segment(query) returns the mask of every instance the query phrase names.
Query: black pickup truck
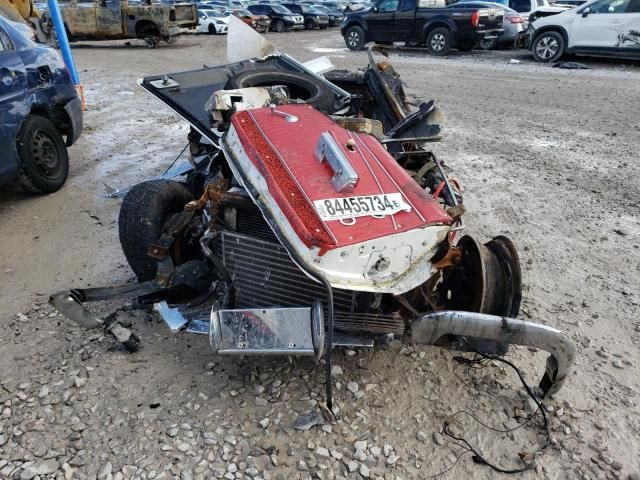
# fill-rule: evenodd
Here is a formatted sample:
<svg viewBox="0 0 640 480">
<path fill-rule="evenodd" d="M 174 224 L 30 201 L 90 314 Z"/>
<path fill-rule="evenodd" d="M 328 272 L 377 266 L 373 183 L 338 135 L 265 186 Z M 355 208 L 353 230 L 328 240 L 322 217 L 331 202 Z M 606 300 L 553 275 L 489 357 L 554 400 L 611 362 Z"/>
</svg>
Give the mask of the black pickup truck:
<svg viewBox="0 0 640 480">
<path fill-rule="evenodd" d="M 390 44 L 394 42 L 404 42 L 414 45 L 425 46 L 432 55 L 446 56 L 454 46 L 459 50 L 471 50 L 475 44 L 484 38 L 495 37 L 502 33 L 503 11 L 498 9 L 484 8 L 473 9 L 445 7 L 444 1 L 434 0 L 380 0 L 370 10 L 351 13 L 346 16 L 341 25 L 341 32 L 349 49 L 354 50 L 362 49 L 367 42 Z"/>
</svg>

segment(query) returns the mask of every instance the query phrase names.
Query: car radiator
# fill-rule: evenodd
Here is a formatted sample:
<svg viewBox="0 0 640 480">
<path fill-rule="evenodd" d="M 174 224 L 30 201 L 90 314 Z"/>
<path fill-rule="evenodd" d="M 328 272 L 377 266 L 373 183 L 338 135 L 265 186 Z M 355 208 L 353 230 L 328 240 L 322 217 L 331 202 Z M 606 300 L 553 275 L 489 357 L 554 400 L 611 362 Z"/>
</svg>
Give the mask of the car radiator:
<svg viewBox="0 0 640 480">
<path fill-rule="evenodd" d="M 235 294 L 235 308 L 286 307 L 310 306 L 316 299 L 326 301 L 326 291 L 324 287 L 307 276 L 293 261 L 286 250 L 275 238 L 272 232 L 265 232 L 262 238 L 229 231 L 222 231 L 217 242 L 218 253 L 233 282 Z M 355 304 L 355 292 L 346 290 L 334 289 L 335 327 L 337 331 L 378 335 L 387 333 L 402 334 L 405 326 L 402 318 L 397 314 L 386 315 L 354 312 Z M 257 233 L 260 229 L 258 222 L 253 222 L 250 229 Z"/>
</svg>

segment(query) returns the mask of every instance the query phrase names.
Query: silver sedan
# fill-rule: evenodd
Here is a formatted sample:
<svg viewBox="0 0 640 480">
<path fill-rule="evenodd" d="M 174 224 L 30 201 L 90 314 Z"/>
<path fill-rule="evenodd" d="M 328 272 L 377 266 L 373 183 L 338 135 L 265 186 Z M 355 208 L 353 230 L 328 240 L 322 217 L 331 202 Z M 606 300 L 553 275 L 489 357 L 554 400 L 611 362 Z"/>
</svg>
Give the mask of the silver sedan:
<svg viewBox="0 0 640 480">
<path fill-rule="evenodd" d="M 496 10 L 501 10 L 504 12 L 503 27 L 504 31 L 499 37 L 490 38 L 481 40 L 478 45 L 482 49 L 488 50 L 496 48 L 500 45 L 514 45 L 518 37 L 522 35 L 525 29 L 525 20 L 520 13 L 502 4 L 491 2 L 468 0 L 462 0 L 454 4 L 456 8 L 488 8 Z"/>
</svg>

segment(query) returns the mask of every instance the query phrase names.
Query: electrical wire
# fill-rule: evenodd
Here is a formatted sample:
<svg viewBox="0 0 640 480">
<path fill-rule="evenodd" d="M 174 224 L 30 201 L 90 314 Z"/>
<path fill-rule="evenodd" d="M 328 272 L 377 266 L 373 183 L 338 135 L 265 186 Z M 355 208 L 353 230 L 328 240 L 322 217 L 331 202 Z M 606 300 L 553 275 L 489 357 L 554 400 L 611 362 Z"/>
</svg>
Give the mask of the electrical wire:
<svg viewBox="0 0 640 480">
<path fill-rule="evenodd" d="M 174 166 L 177 161 L 183 154 L 189 146 L 189 144 L 188 142 L 178 155 L 173 161 L 166 169 L 161 176 L 162 176 L 166 175 L 169 170 Z"/>
<path fill-rule="evenodd" d="M 453 469 L 458 463 L 461 458 L 468 453 L 470 453 L 470 451 L 467 447 L 454 442 L 457 445 L 464 449 L 465 450 L 458 455 L 457 454 L 456 460 L 450 465 L 443 470 L 435 474 L 430 475 L 424 478 L 436 478 L 440 476 L 445 474 Z"/>
<path fill-rule="evenodd" d="M 325 369 L 325 388 L 326 404 L 329 411 L 333 414 L 332 382 L 332 360 L 334 319 L 334 307 L 333 292 L 331 284 L 324 277 L 320 277 L 325 287 L 327 294 L 327 315 L 328 319 L 327 332 L 327 351 L 325 355 L 326 368 Z"/>
<path fill-rule="evenodd" d="M 462 363 L 474 364 L 483 362 L 485 360 L 493 360 L 501 362 L 511 367 L 516 373 L 527 393 L 533 400 L 537 407 L 536 411 L 524 422 L 513 428 L 505 430 L 501 430 L 487 425 L 481 421 L 472 413 L 465 411 L 459 411 L 450 416 L 445 420 L 442 433 L 463 444 L 467 450 L 465 453 L 472 453 L 474 462 L 486 465 L 498 472 L 508 474 L 521 473 L 535 468 L 535 462 L 526 463 L 523 467 L 510 469 L 504 468 L 489 461 L 472 445 L 463 437 L 456 436 L 449 428 L 451 422 L 457 415 L 462 414 L 468 415 L 485 428 L 498 433 L 508 433 L 521 428 L 526 425 L 535 417 L 540 413 L 543 419 L 542 429 L 546 432 L 546 438 L 545 442 L 537 451 L 532 454 L 534 458 L 544 451 L 550 444 L 550 433 L 548 420 L 544 406 L 538 399 L 525 380 L 519 368 L 509 361 L 501 357 L 494 355 L 486 354 L 482 352 L 476 351 L 474 352 L 482 358 L 480 359 L 467 359 L 463 357 L 454 357 L 454 359 Z M 455 463 L 457 463 L 459 456 Z"/>
</svg>

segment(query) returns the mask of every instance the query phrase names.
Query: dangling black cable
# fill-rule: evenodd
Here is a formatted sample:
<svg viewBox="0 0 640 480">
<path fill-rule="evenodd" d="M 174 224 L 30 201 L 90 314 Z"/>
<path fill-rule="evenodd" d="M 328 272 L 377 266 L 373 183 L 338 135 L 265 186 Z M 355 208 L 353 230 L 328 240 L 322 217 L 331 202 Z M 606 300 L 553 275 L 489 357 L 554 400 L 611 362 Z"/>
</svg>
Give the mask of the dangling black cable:
<svg viewBox="0 0 640 480">
<path fill-rule="evenodd" d="M 177 161 L 183 154 L 189 146 L 189 143 L 187 143 L 187 144 L 173 161 L 165 170 L 162 174 L 161 176 L 162 176 L 166 175 L 168 171 L 172 168 Z"/>
<path fill-rule="evenodd" d="M 536 411 L 523 423 L 514 428 L 506 430 L 500 430 L 489 427 L 477 419 L 471 412 L 459 411 L 448 417 L 444 424 L 442 433 L 463 444 L 473 455 L 474 462 L 486 465 L 496 471 L 507 474 L 521 473 L 535 468 L 535 462 L 529 463 L 525 462 L 525 466 L 513 469 L 506 469 L 490 462 L 475 448 L 464 438 L 454 435 L 449 428 L 450 423 L 449 420 L 461 413 L 468 415 L 485 427 L 497 432 L 504 433 L 510 432 L 522 427 L 531 421 L 534 416 L 540 411 L 543 421 L 542 427 L 546 435 L 545 443 L 533 454 L 534 456 L 539 454 L 549 447 L 550 443 L 550 434 L 549 423 L 545 407 L 526 382 L 519 368 L 511 362 L 499 356 L 487 354 L 474 349 L 469 345 L 482 360 L 471 360 L 460 357 L 458 361 L 469 364 L 481 362 L 483 360 L 493 360 L 504 363 L 512 368 L 516 373 L 527 393 L 533 400 L 537 407 Z"/>
<path fill-rule="evenodd" d="M 327 292 L 327 352 L 325 358 L 326 363 L 325 380 L 325 388 L 326 404 L 329 411 L 333 414 L 332 383 L 332 377 L 331 373 L 332 367 L 333 330 L 334 324 L 334 315 L 333 294 L 332 287 L 329 281 L 322 277 L 321 278 Z"/>
</svg>

